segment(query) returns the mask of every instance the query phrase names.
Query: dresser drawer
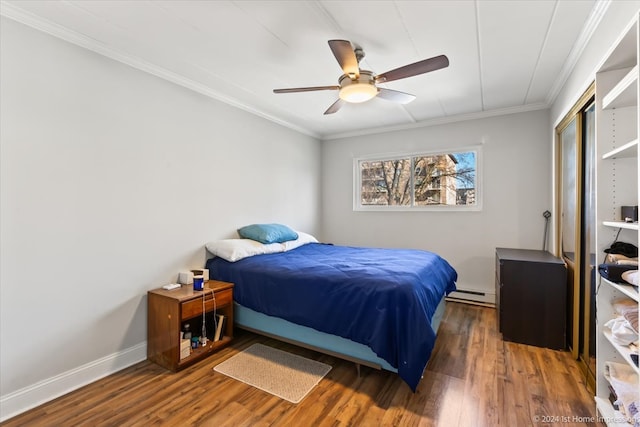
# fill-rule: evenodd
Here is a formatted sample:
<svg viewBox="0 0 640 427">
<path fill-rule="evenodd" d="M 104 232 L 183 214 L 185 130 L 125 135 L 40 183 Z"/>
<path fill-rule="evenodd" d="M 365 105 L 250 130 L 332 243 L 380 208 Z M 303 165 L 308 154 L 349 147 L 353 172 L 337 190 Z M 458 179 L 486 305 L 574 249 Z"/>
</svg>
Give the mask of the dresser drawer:
<svg viewBox="0 0 640 427">
<path fill-rule="evenodd" d="M 227 289 L 215 293 L 215 305 L 213 296 L 210 290 L 206 290 L 204 305 L 205 312 L 211 311 L 215 308 L 219 308 L 231 304 L 232 300 L 232 293 L 231 289 Z M 182 318 L 183 320 L 202 315 L 203 305 L 202 297 L 200 297 L 186 302 L 182 303 Z"/>
<path fill-rule="evenodd" d="M 232 302 L 232 291 L 231 289 L 227 289 L 225 290 L 216 292 L 215 297 L 216 307 L 220 307 L 231 304 Z M 213 302 L 211 302 L 211 306 L 213 307 Z"/>
</svg>

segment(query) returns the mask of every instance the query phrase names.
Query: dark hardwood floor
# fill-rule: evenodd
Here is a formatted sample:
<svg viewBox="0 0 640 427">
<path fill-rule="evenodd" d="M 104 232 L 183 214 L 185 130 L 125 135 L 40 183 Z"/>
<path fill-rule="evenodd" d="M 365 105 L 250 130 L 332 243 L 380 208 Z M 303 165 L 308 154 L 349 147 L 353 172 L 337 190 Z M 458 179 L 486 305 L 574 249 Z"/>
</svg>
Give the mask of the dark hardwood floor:
<svg viewBox="0 0 640 427">
<path fill-rule="evenodd" d="M 149 426 L 154 425 L 245 426 L 463 426 L 598 425 L 594 402 L 577 365 L 569 353 L 504 342 L 496 332 L 495 309 L 449 302 L 441 325 L 435 349 L 416 394 L 395 374 L 363 367 L 359 378 L 352 363 L 243 331 L 236 331 L 236 337 L 231 346 L 201 362 L 178 373 L 171 373 L 147 361 L 135 365 L 6 421 L 2 426 Z M 215 372 L 212 367 L 257 341 L 269 345 L 332 365 L 332 369 L 300 404 L 293 404 Z"/>
</svg>

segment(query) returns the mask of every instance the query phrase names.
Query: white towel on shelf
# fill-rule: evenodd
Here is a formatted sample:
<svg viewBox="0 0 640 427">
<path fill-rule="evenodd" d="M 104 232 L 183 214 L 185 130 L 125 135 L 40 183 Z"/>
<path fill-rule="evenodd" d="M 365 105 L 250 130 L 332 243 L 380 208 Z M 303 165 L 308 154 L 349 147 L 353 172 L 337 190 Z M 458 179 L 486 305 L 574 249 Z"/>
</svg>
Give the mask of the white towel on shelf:
<svg viewBox="0 0 640 427">
<path fill-rule="evenodd" d="M 615 392 L 618 399 L 616 402 L 619 406 L 620 410 L 623 414 L 634 427 L 640 427 L 640 390 L 638 387 L 638 377 L 633 368 L 627 365 L 609 361 L 604 364 L 604 376 L 611 385 Z"/>
<path fill-rule="evenodd" d="M 630 344 L 638 341 L 638 335 L 629 322 L 624 316 L 620 316 L 606 322 L 604 326 L 610 329 L 612 334 L 612 340 L 617 344 L 623 346 L 627 346 Z"/>
<path fill-rule="evenodd" d="M 612 303 L 613 308 L 616 313 L 620 315 L 624 315 L 628 311 L 638 311 L 638 303 L 630 298 L 625 297 L 614 300 Z"/>
<path fill-rule="evenodd" d="M 633 256 L 633 258 L 625 256 L 621 254 L 607 254 L 606 258 L 605 263 L 625 265 L 638 265 L 638 258 Z"/>
</svg>

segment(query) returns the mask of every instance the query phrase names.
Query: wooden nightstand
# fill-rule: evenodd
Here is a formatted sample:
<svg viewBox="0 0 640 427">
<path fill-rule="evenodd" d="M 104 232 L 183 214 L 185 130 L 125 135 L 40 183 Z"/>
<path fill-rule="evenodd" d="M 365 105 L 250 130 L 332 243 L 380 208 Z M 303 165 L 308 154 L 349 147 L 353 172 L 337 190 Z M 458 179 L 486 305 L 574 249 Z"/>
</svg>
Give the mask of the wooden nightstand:
<svg viewBox="0 0 640 427">
<path fill-rule="evenodd" d="M 233 338 L 233 284 L 219 281 L 207 281 L 204 285 L 204 291 L 194 291 L 192 285 L 184 285 L 180 288 L 172 290 L 155 289 L 148 292 L 148 331 L 147 354 L 148 359 L 174 372 L 203 359 L 219 349 L 229 344 Z M 204 306 L 206 331 L 209 338 L 206 346 L 199 346 L 195 349 L 191 349 L 190 355 L 182 359 L 180 354 L 181 332 L 185 323 L 189 323 L 194 336 L 201 336 L 203 313 Z M 218 341 L 212 341 L 215 333 L 214 320 L 214 309 L 216 314 L 227 316 L 222 338 Z"/>
</svg>

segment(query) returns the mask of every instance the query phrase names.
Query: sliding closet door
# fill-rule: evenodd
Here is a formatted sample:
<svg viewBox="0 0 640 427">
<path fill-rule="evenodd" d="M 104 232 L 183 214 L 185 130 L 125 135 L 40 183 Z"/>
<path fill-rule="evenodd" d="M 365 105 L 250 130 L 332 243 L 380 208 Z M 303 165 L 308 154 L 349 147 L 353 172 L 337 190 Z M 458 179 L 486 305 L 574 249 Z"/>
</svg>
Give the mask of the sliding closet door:
<svg viewBox="0 0 640 427">
<path fill-rule="evenodd" d="M 558 194 L 560 199 L 559 222 L 560 240 L 559 255 L 567 265 L 567 293 L 568 297 L 567 342 L 575 358 L 578 358 L 579 350 L 579 336 L 580 322 L 577 316 L 580 311 L 580 258 L 581 254 L 579 234 L 581 218 L 581 199 L 577 196 L 580 192 L 580 169 L 578 135 L 579 131 L 579 117 L 574 116 L 557 128 L 557 136 L 559 148 L 559 160 L 560 190 Z"/>
<path fill-rule="evenodd" d="M 575 265 L 577 256 L 576 251 L 577 240 L 576 236 L 577 224 L 578 200 L 577 196 L 578 186 L 578 161 L 576 135 L 577 119 L 573 118 L 559 134 L 559 138 L 561 154 L 561 202 L 562 208 L 560 212 L 561 224 L 561 255 L 571 266 Z"/>
<path fill-rule="evenodd" d="M 595 102 L 591 102 L 583 112 L 583 136 L 582 140 L 583 148 L 583 191 L 584 207 L 582 213 L 582 254 L 583 264 L 581 284 L 585 287 L 581 292 L 585 300 L 580 304 L 584 307 L 581 333 L 584 344 L 580 346 L 581 350 L 580 358 L 586 364 L 588 377 L 595 379 L 595 342 L 596 324 L 595 320 L 596 308 L 595 310 L 596 273 L 598 263 L 596 259 L 596 240 L 595 236 L 596 224 L 595 183 L 595 157 L 596 153 L 595 140 Z"/>
<path fill-rule="evenodd" d="M 595 311 L 593 303 L 595 260 L 595 197 L 594 193 L 595 171 L 595 122 L 594 87 L 592 86 L 583 96 L 556 129 L 556 144 L 558 156 L 556 179 L 558 183 L 557 218 L 556 222 L 558 233 L 556 253 L 566 261 L 568 273 L 568 290 L 569 300 L 567 326 L 567 343 L 573 355 L 579 362 L 589 384 L 595 385 Z"/>
</svg>

